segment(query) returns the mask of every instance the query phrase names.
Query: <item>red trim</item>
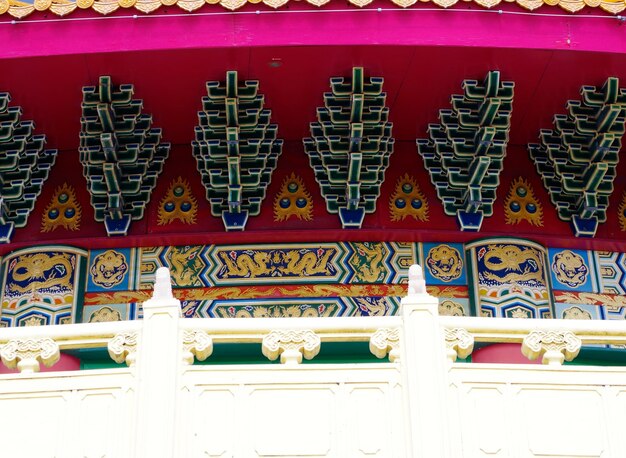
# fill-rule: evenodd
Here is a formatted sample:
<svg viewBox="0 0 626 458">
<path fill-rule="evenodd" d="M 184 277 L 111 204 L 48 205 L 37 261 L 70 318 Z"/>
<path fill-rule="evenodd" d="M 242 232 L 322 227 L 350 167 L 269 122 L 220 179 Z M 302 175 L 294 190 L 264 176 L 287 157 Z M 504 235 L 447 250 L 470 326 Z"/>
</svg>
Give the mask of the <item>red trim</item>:
<svg viewBox="0 0 626 458">
<path fill-rule="evenodd" d="M 57 240 L 19 242 L 0 246 L 0 255 L 4 255 L 18 249 L 35 246 L 58 245 L 68 245 L 86 249 L 95 249 L 160 246 L 203 245 L 226 245 L 296 243 L 359 242 L 372 241 L 395 242 L 435 242 L 466 243 L 476 240 L 510 236 L 528 239 L 544 245 L 548 247 L 620 252 L 626 252 L 626 240 L 604 240 L 556 237 L 552 235 L 547 236 L 540 233 L 518 233 L 504 234 L 500 232 L 488 232 L 472 233 L 456 231 L 445 231 L 374 229 L 361 229 L 359 230 L 274 230 L 212 233 L 158 234 L 139 235 L 114 238 L 101 237 L 57 239 Z"/>
</svg>

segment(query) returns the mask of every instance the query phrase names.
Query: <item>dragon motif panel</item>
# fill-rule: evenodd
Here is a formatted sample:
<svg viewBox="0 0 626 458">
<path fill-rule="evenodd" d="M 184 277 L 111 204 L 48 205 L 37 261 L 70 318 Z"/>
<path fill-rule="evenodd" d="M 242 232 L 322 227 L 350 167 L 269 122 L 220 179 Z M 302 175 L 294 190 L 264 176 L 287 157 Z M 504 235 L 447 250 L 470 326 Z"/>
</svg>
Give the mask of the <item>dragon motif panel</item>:
<svg viewBox="0 0 626 458">
<path fill-rule="evenodd" d="M 83 300 L 81 292 L 85 264 L 86 252 L 72 247 L 51 246 L 25 249 L 14 252 L 3 260 L 2 319 L 9 326 L 29 326 L 70 323 L 75 321 L 77 311 Z"/>
<path fill-rule="evenodd" d="M 471 260 L 474 285 L 474 305 L 476 314 L 482 316 L 520 318 L 547 318 L 552 316 L 552 303 L 549 285 L 546 249 L 540 245 L 530 241 L 514 239 L 491 239 L 465 245 Z"/>
<path fill-rule="evenodd" d="M 185 246 L 151 247 L 142 249 L 141 260 L 140 289 L 147 289 L 152 288 L 156 271 L 160 267 L 169 267 L 172 281 L 174 288 L 195 287 L 208 287 L 213 285 L 207 275 L 209 267 L 213 265 L 211 260 L 207 257 L 208 247 L 200 245 L 189 245 Z"/>
<path fill-rule="evenodd" d="M 392 253 L 387 243 L 379 242 L 356 242 L 348 244 L 352 251 L 348 259 L 348 265 L 353 272 L 351 282 L 358 283 L 385 283 L 392 274 L 394 270 L 390 264 Z"/>
<path fill-rule="evenodd" d="M 285 298 L 246 300 L 223 300 L 205 301 L 196 312 L 196 316 L 202 317 L 225 318 L 267 318 L 296 317 L 336 317 L 359 316 L 388 316 L 397 314 L 399 306 L 399 298 L 391 297 L 339 297 L 333 298 Z"/>
<path fill-rule="evenodd" d="M 341 261 L 345 254 L 341 244 L 332 243 L 326 244 L 276 245 L 234 246 L 217 246 L 212 248 L 209 254 L 214 266 L 211 271 L 210 278 L 213 284 L 218 285 L 240 284 L 289 283 L 303 283 L 340 282 L 345 279 L 346 273 Z"/>
</svg>

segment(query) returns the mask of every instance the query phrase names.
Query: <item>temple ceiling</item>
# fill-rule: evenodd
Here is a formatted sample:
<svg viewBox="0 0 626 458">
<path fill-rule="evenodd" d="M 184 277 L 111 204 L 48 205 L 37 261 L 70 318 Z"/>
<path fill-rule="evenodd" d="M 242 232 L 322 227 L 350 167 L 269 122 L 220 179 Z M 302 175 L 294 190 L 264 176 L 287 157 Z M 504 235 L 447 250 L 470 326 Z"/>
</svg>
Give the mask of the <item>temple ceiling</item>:
<svg viewBox="0 0 626 458">
<path fill-rule="evenodd" d="M 239 231 L 299 232 L 328 230 L 326 237 L 341 238 L 337 230 L 368 230 L 373 238 L 416 237 L 436 230 L 445 235 L 474 232 L 485 234 L 517 233 L 545 237 L 584 237 L 616 241 L 623 239 L 626 182 L 619 159 L 626 109 L 623 85 L 626 63 L 612 55 L 523 50 L 390 47 L 333 47 L 187 50 L 20 59 L 7 62 L 6 71 L 0 78 L 2 129 L 0 146 L 6 158 L 0 169 L 3 186 L 2 234 L 5 241 L 84 239 L 85 243 L 105 236 L 164 237 Z M 44 85 L 54 72 L 64 76 Z"/>
</svg>

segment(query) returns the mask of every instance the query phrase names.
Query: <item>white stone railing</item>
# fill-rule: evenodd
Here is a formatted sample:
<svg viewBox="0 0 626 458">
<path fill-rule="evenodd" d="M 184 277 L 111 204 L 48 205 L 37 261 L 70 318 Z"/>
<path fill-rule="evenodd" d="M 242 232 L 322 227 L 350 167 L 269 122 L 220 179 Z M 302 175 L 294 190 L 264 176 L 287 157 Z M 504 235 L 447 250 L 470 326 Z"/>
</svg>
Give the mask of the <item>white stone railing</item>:
<svg viewBox="0 0 626 458">
<path fill-rule="evenodd" d="M 275 457 L 314 456 L 466 457 L 487 456 L 626 457 L 619 424 L 626 424 L 626 368 L 580 367 L 562 366 L 563 361 L 575 358 L 582 344 L 626 345 L 626 322 L 609 322 L 439 317 L 437 299 L 426 294 L 419 269 L 411 267 L 409 295 L 403 299 L 400 317 L 253 319 L 182 319 L 179 302 L 172 295 L 167 270 L 159 270 L 153 298 L 145 303 L 143 321 L 0 329 L 0 355 L 5 366 L 17 366 L 22 373 L 0 375 L 0 410 L 5 418 L 29 418 L 29 428 L 16 421 L 4 421 L 0 457 L 190 457 L 194 456 Z M 107 347 L 111 358 L 127 365 L 113 369 L 36 373 L 40 363 L 52 365 L 62 349 Z M 530 358 L 542 358 L 546 365 L 478 364 L 455 363 L 471 354 L 475 343 L 521 343 L 521 351 Z M 193 361 L 210 358 L 216 343 L 260 343 L 263 356 L 284 364 L 192 365 Z M 300 364 L 304 358 L 312 361 L 326 342 L 368 342 L 371 353 L 389 362 L 365 363 Z"/>
</svg>

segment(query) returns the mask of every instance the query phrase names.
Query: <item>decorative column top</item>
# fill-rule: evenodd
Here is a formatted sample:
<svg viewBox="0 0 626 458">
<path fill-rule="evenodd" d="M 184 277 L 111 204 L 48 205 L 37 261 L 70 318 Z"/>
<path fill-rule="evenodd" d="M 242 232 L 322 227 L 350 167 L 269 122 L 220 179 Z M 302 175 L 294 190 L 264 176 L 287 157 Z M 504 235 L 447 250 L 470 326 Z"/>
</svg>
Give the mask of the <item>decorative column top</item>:
<svg viewBox="0 0 626 458">
<path fill-rule="evenodd" d="M 419 264 L 414 264 L 410 266 L 408 276 L 409 280 L 408 283 L 408 296 L 419 294 L 427 294 L 426 286 L 422 268 Z"/>
</svg>

